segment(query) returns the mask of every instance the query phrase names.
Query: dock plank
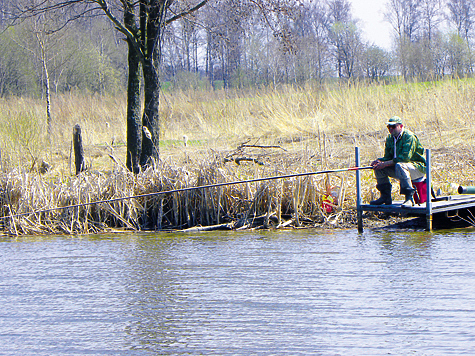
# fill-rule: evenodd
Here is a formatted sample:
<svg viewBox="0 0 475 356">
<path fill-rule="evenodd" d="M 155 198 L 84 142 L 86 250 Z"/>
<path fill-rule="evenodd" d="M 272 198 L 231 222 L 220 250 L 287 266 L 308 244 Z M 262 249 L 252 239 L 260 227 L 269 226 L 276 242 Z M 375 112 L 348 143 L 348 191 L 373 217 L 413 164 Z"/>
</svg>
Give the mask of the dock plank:
<svg viewBox="0 0 475 356">
<path fill-rule="evenodd" d="M 462 195 L 447 196 L 447 200 L 442 200 L 432 201 L 432 213 L 436 213 L 450 211 L 475 207 L 475 195 Z M 411 207 L 400 207 L 403 202 L 402 200 L 400 201 L 396 201 L 391 205 L 379 205 L 361 204 L 361 211 L 371 211 L 391 213 L 398 213 L 412 215 L 410 214 L 421 215 L 426 215 L 427 211 L 426 203 L 425 203 Z"/>
</svg>

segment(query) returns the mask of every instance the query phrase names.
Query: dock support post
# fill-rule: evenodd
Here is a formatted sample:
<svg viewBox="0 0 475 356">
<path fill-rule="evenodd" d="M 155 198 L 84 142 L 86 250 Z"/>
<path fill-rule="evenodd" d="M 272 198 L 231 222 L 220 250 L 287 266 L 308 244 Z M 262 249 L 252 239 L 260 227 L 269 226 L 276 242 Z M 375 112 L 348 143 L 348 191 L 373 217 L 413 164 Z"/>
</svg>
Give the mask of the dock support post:
<svg viewBox="0 0 475 356">
<path fill-rule="evenodd" d="M 361 173 L 359 169 L 357 169 L 356 172 L 356 181 L 357 195 L 356 199 L 357 213 L 357 220 L 358 232 L 361 233 L 363 232 L 363 222 L 361 204 Z M 355 147 L 355 166 L 358 167 L 360 166 L 360 156 L 359 147 Z"/>
<path fill-rule="evenodd" d="M 426 212 L 426 230 L 431 232 L 432 228 L 432 200 L 431 193 L 432 189 L 431 176 L 431 160 L 430 149 L 426 149 L 426 177 L 427 189 Z"/>
</svg>

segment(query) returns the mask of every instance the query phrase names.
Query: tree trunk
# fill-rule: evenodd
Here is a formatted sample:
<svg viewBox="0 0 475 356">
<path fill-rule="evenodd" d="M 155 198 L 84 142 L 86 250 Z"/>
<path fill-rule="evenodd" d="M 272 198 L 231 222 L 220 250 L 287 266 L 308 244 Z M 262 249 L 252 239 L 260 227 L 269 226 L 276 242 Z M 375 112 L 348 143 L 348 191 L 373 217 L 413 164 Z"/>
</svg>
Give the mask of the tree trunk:
<svg viewBox="0 0 475 356">
<path fill-rule="evenodd" d="M 143 65 L 144 87 L 144 110 L 142 122 L 143 128 L 143 136 L 141 162 L 142 167 L 150 165 L 151 163 L 150 158 L 158 162 L 159 156 L 159 135 L 160 131 L 159 124 L 159 95 L 160 87 L 158 71 L 152 58 L 147 58 Z"/>
<path fill-rule="evenodd" d="M 43 71 L 45 78 L 44 82 L 45 88 L 46 103 L 47 121 L 47 132 L 48 140 L 51 140 L 52 128 L 51 103 L 50 96 L 50 81 L 48 68 L 47 61 L 47 55 L 46 50 L 45 41 L 40 37 L 39 32 L 35 32 L 36 38 L 38 43 L 40 47 L 40 58 L 43 69 Z"/>
<path fill-rule="evenodd" d="M 148 8 L 141 3 L 140 8 L 140 22 L 142 41 L 144 52 L 144 56 L 142 64 L 144 83 L 144 108 L 142 120 L 143 139 L 140 163 L 143 168 L 151 165 L 153 161 L 158 162 L 159 158 L 159 94 L 160 90 L 159 71 L 159 64 L 161 57 L 162 36 L 165 16 L 170 4 L 169 0 L 153 0 Z"/>
<path fill-rule="evenodd" d="M 127 100 L 127 150 L 126 165 L 128 169 L 134 173 L 140 172 L 140 160 L 142 148 L 142 132 L 140 96 L 140 61 L 139 54 L 130 39 L 128 39 L 128 77 Z M 135 18 L 132 5 L 128 4 L 129 6 L 125 8 L 124 17 L 125 26 L 133 31 L 136 31 Z"/>
<path fill-rule="evenodd" d="M 139 72 L 140 62 L 136 51 L 131 44 L 129 44 L 128 65 L 128 80 L 127 103 L 127 153 L 126 164 L 128 169 L 134 173 L 138 173 L 140 170 L 140 160 L 142 149 L 142 127 L 140 113 L 140 74 Z"/>
</svg>

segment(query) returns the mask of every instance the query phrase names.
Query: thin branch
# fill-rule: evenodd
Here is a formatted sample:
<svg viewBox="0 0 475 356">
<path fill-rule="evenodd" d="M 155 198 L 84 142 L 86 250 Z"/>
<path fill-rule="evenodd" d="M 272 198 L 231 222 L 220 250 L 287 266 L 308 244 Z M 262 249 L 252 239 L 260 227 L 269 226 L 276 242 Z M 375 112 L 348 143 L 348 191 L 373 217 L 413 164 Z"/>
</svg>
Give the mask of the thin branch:
<svg viewBox="0 0 475 356">
<path fill-rule="evenodd" d="M 14 17 L 16 20 L 26 18 L 33 17 L 50 11 L 57 10 L 72 6 L 76 4 L 84 3 L 84 0 L 70 0 L 51 5 L 50 5 L 48 0 L 46 0 L 41 3 L 30 7 L 26 6 L 24 9 L 20 9 L 18 14 Z M 91 2 L 96 2 L 95 0 Z"/>
<path fill-rule="evenodd" d="M 118 20 L 110 10 L 106 1 L 107 0 L 92 0 L 100 5 L 102 10 L 106 15 L 112 22 L 116 27 L 118 31 L 124 34 L 131 42 L 139 55 L 141 62 L 145 58 L 144 53 L 142 47 L 138 41 L 137 36 Z"/>
<path fill-rule="evenodd" d="M 166 25 L 170 24 L 170 23 L 186 16 L 196 11 L 205 5 L 208 1 L 209 0 L 204 0 L 200 3 L 199 3 L 194 7 L 188 10 L 176 15 L 169 19 L 165 22 Z"/>
<path fill-rule="evenodd" d="M 250 0 L 251 4 L 252 3 L 261 10 L 261 12 L 265 20 L 265 21 L 270 28 L 275 33 L 277 32 L 276 28 L 274 26 L 271 22 L 268 17 L 268 13 L 261 2 L 254 0 Z"/>
</svg>

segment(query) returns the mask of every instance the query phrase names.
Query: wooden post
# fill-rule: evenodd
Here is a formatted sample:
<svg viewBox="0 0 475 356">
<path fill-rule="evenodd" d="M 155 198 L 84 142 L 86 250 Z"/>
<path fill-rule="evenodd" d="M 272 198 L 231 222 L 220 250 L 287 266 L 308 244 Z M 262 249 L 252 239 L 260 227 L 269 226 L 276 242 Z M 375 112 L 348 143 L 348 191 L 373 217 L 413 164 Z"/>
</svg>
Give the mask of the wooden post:
<svg viewBox="0 0 475 356">
<path fill-rule="evenodd" d="M 358 232 L 361 233 L 363 232 L 363 222 L 361 204 L 361 173 L 359 169 L 357 169 L 356 172 L 356 180 L 357 196 L 356 200 L 357 210 L 357 218 Z M 358 167 L 360 166 L 360 158 L 359 147 L 355 147 L 355 166 Z"/>
<path fill-rule="evenodd" d="M 426 178 L 427 190 L 426 211 L 426 230 L 431 232 L 432 228 L 432 203 L 431 198 L 432 200 L 431 193 L 432 190 L 431 185 L 432 187 L 431 178 L 431 160 L 430 149 L 426 149 Z"/>
<path fill-rule="evenodd" d="M 73 143 L 75 159 L 76 173 L 76 175 L 85 170 L 84 156 L 84 152 L 83 148 L 82 141 L 81 129 L 79 124 L 76 124 L 73 129 Z"/>
</svg>

